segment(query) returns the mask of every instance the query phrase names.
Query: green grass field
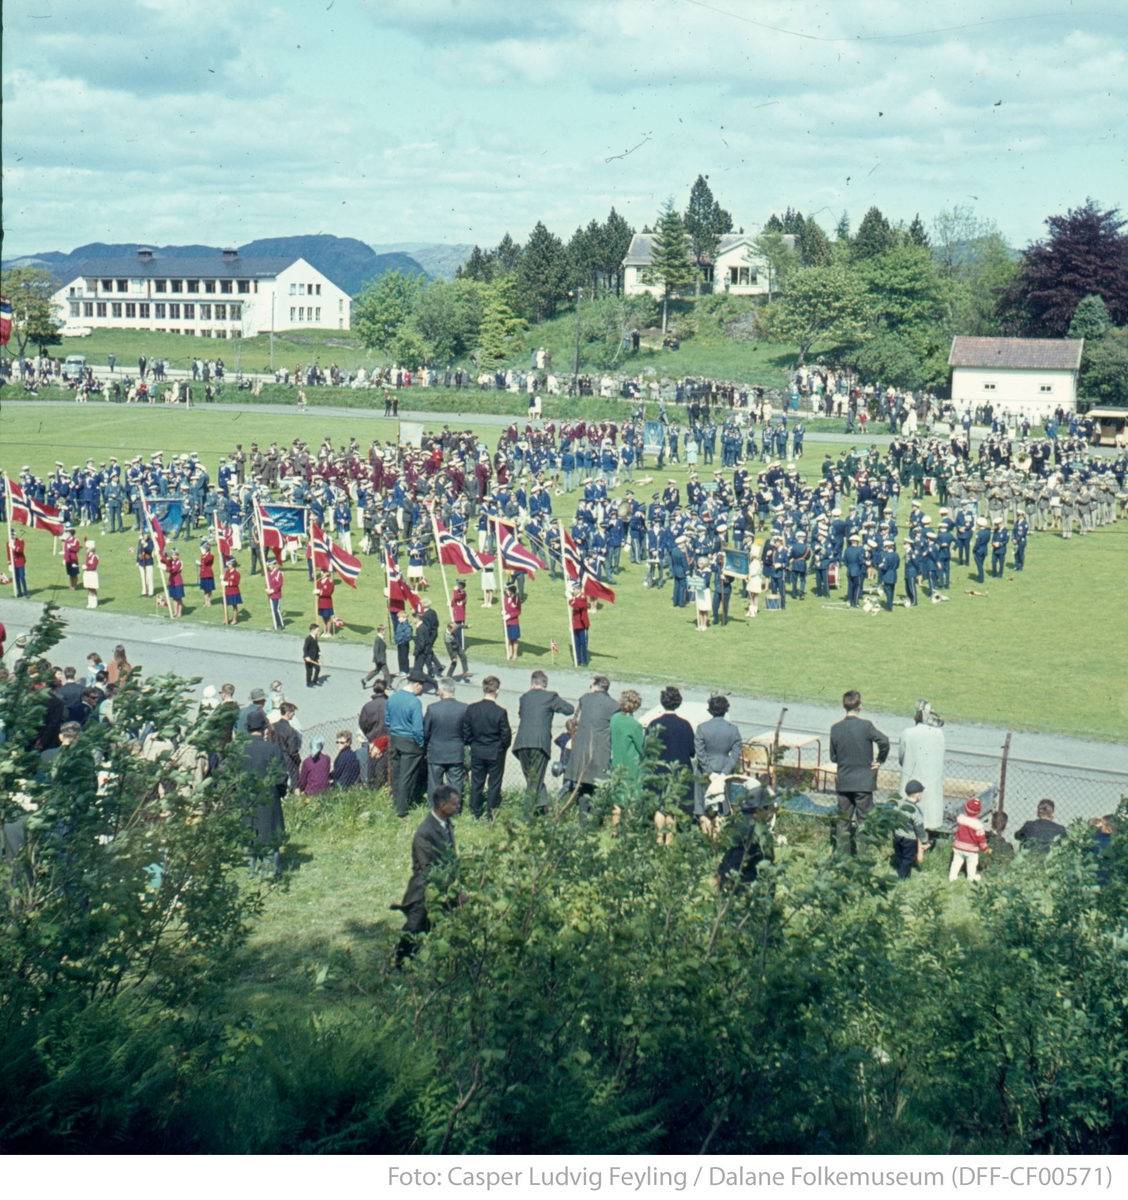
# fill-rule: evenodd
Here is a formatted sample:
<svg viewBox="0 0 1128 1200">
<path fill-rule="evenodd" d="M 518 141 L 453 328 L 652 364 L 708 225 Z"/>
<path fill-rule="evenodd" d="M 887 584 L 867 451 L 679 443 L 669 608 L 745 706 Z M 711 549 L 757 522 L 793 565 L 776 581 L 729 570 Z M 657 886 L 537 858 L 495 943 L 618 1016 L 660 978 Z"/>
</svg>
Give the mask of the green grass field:
<svg viewBox="0 0 1128 1200">
<path fill-rule="evenodd" d="M 1025 572 L 975 586 L 967 569 L 952 569 L 951 602 L 872 615 L 812 598 L 749 621 L 738 604 L 728 627 L 696 632 L 692 608 L 672 609 L 669 586 L 656 592 L 642 588 L 642 568 L 628 566 L 616 584 L 618 601 L 592 615 L 592 668 L 623 678 L 670 681 L 787 699 L 834 703 L 847 686 L 859 687 L 872 707 L 906 712 L 924 694 L 950 719 L 1108 739 L 1122 738 L 1128 711 L 1128 691 L 1116 652 L 1126 632 L 1123 586 L 1128 524 L 1122 522 L 1067 543 L 1054 534 L 1032 534 Z M 394 437 L 394 422 L 356 416 L 250 414 L 223 409 L 109 408 L 101 405 L 34 408 L 8 402 L 0 413 L 0 466 L 14 474 L 25 463 L 46 474 L 57 458 L 67 463 L 196 450 L 214 474 L 219 454 L 255 440 L 289 443 L 296 435 L 315 445 L 327 434 L 340 445 L 353 433 L 364 446 L 374 437 Z M 544 573 L 530 585 L 522 622 L 522 663 L 552 667 L 551 638 L 568 654 L 563 590 Z M 110 612 L 153 614 L 153 603 L 140 600 L 130 534 L 101 537 L 101 604 Z M 348 624 L 340 640 L 366 642 L 384 613 L 378 559 L 367 559 L 358 591 L 337 587 L 337 611 Z M 52 557 L 52 540 L 43 532 L 30 532 L 28 579 L 34 600 L 85 606 L 85 592 L 68 592 L 61 557 Z M 483 610 L 474 603 L 470 611 L 469 650 L 481 662 L 504 662 L 500 609 Z M 276 637 L 296 637 L 314 613 L 304 562 L 287 567 L 283 608 L 291 628 Z M 243 558 L 246 621 L 255 629 L 269 629 L 267 605 Z M 222 607 L 204 609 L 198 592 L 189 586 L 185 619 L 221 627 Z M 802 468 L 815 475 L 823 454 L 837 445 L 810 443 Z M 195 542 L 181 544 L 191 584 Z M 431 569 L 431 595 L 443 603 L 438 567 Z M 563 496 L 555 499 L 556 513 L 570 517 L 572 505 Z M 481 428 L 485 441 L 496 443 L 495 426 Z M 660 488 L 635 479 L 639 494 Z M 684 466 L 661 474 L 685 480 Z"/>
</svg>

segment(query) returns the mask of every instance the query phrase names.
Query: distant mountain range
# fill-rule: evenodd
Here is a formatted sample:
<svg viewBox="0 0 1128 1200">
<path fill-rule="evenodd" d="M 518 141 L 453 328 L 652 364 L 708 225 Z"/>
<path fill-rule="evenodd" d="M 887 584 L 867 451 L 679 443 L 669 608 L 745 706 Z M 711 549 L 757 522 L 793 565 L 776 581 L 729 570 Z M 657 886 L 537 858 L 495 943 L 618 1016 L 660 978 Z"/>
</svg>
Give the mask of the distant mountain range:
<svg viewBox="0 0 1128 1200">
<path fill-rule="evenodd" d="M 358 293 L 366 282 L 398 269 L 406 273 L 451 278 L 457 268 L 470 254 L 472 246 L 414 243 L 372 247 L 356 239 L 320 234 L 314 235 L 259 239 L 238 248 L 241 256 L 300 256 L 352 296 Z M 3 260 L 4 269 L 25 266 L 48 268 L 61 283 L 81 263 L 90 259 L 134 256 L 139 246 L 149 246 L 159 258 L 212 258 L 221 255 L 221 247 L 194 244 L 157 247 L 148 242 L 119 244 L 92 243 L 81 246 L 68 253 L 52 251 Z"/>
</svg>

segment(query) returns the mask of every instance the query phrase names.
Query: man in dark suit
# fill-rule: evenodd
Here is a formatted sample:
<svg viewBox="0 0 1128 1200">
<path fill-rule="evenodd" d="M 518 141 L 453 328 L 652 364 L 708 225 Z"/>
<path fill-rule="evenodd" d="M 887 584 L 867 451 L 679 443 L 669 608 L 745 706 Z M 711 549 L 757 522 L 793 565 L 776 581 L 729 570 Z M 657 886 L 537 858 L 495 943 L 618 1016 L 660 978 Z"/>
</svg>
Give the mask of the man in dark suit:
<svg viewBox="0 0 1128 1200">
<path fill-rule="evenodd" d="M 659 758 L 659 770 L 667 774 L 674 774 L 684 769 L 692 773 L 696 750 L 694 729 L 690 722 L 676 714 L 676 710 L 681 706 L 683 698 L 679 689 L 671 686 L 663 689 L 659 699 L 664 712 L 650 723 L 648 730 L 655 730 L 660 740 Z M 696 787 L 691 778 L 686 792 L 675 801 L 686 813 L 692 815 L 694 811 Z"/>
<path fill-rule="evenodd" d="M 610 775 L 611 763 L 610 719 L 619 709 L 619 703 L 609 696 L 610 681 L 605 675 L 594 676 L 589 692 L 581 696 L 577 708 L 577 723 L 569 765 L 577 784 L 578 801 L 577 806 L 581 816 L 587 812 L 590 797 L 597 785 Z"/>
<path fill-rule="evenodd" d="M 442 666 L 434 652 L 434 646 L 439 634 L 439 618 L 427 598 L 422 601 L 424 610 L 420 625 L 415 632 L 415 644 L 416 648 L 414 667 L 414 671 L 424 673 L 432 680 L 443 671 Z"/>
<path fill-rule="evenodd" d="M 405 958 L 414 953 L 419 935 L 428 931 L 430 926 L 425 899 L 428 880 L 436 866 L 453 870 L 457 860 L 452 820 L 461 809 L 461 791 L 450 785 L 442 785 L 433 791 L 430 810 L 415 832 L 412 844 L 412 873 L 403 900 L 391 908 L 404 912 L 406 920 L 396 952 L 395 965 L 400 968 Z"/>
<path fill-rule="evenodd" d="M 253 816 L 249 815 L 243 819 L 254 835 L 254 844 L 248 852 L 251 868 L 257 873 L 266 854 L 271 854 L 275 878 L 281 874 L 279 842 L 285 831 L 284 816 L 281 801 L 286 789 L 287 773 L 284 758 L 278 745 L 265 737 L 269 722 L 264 711 L 256 708 L 247 717 L 247 731 L 251 738 L 242 749 L 243 767 L 261 780 L 260 797 Z"/>
<path fill-rule="evenodd" d="M 444 679 L 438 684 L 439 699 L 426 710 L 423 721 L 428 775 L 428 788 L 431 793 L 445 783 L 461 790 L 464 778 L 464 745 L 462 727 L 468 706 L 455 698 L 455 687 L 452 680 Z"/>
<path fill-rule="evenodd" d="M 890 750 L 890 740 L 867 719 L 861 717 L 861 696 L 857 690 L 849 690 L 843 696 L 842 703 L 847 715 L 832 727 L 830 733 L 830 758 L 837 766 L 836 788 L 839 812 L 842 816 L 836 827 L 836 845 L 843 850 L 848 842 L 850 854 L 856 852 L 855 835 L 856 825 L 861 823 L 874 806 L 873 795 L 880 765 L 885 762 Z"/>
<path fill-rule="evenodd" d="M 391 676 L 388 664 L 386 639 L 385 641 L 386 626 L 382 624 L 377 626 L 377 630 L 373 645 L 372 658 L 373 668 L 364 678 L 361 682 L 361 687 L 367 687 L 378 675 L 382 676 L 386 687 L 390 684 Z"/>
<path fill-rule="evenodd" d="M 527 797 L 543 809 L 548 806 L 548 793 L 544 783 L 545 772 L 551 757 L 553 714 L 569 716 L 574 712 L 574 706 L 547 688 L 548 678 L 544 671 L 536 670 L 531 674 L 530 689 L 519 700 L 519 726 L 512 749 L 521 766 L 526 780 Z"/>
<path fill-rule="evenodd" d="M 471 749 L 470 808 L 475 819 L 482 816 L 482 793 L 485 786 L 488 812 L 491 820 L 501 802 L 501 790 L 505 758 L 512 739 L 512 735 L 506 710 L 496 703 L 501 681 L 495 676 L 491 675 L 482 680 L 483 699 L 468 706 L 462 722 L 462 739 Z"/>
</svg>

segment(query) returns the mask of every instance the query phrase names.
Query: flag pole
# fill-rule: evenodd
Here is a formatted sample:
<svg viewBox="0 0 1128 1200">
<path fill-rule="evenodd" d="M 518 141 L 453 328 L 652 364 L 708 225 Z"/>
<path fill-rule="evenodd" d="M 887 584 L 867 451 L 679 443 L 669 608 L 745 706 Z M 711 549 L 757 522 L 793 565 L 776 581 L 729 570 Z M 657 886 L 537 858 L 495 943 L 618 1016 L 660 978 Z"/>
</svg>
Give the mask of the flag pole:
<svg viewBox="0 0 1128 1200">
<path fill-rule="evenodd" d="M 6 501 L 5 506 L 8 548 L 11 553 L 12 582 L 14 598 L 18 598 L 18 591 L 15 572 L 14 557 L 14 552 L 11 552 L 11 544 L 14 540 L 12 528 L 12 501 L 9 477 L 5 471 L 4 476 L 5 497 Z"/>
<path fill-rule="evenodd" d="M 451 594 L 442 558 L 442 550 L 439 544 L 439 536 L 434 508 L 434 501 L 432 500 L 429 509 L 433 536 L 446 597 L 448 609 L 451 620 L 453 620 L 453 612 Z"/>
<path fill-rule="evenodd" d="M 264 587 L 268 589 L 266 581 L 267 564 L 263 525 L 263 512 L 261 503 L 256 499 L 254 513 L 256 520 L 260 559 L 264 580 Z M 235 622 L 238 622 L 238 609 L 235 615 Z"/>
<path fill-rule="evenodd" d="M 572 627 L 570 587 L 568 578 L 566 552 L 564 540 L 564 531 L 562 519 L 557 518 L 556 522 L 558 530 L 562 572 L 567 612 L 567 627 L 569 631 L 569 638 L 574 668 L 578 668 L 578 655 L 576 647 L 574 631 Z"/>
<path fill-rule="evenodd" d="M 505 611 L 505 603 L 506 589 L 504 581 L 505 573 L 505 565 L 504 554 L 502 549 L 501 524 L 500 516 L 495 515 L 495 532 L 497 555 L 495 562 L 495 573 L 496 581 L 499 585 L 501 614 L 503 631 L 502 648 L 507 651 L 507 625 Z M 499 576 L 496 570 L 496 565 L 500 565 L 501 570 Z"/>
<path fill-rule="evenodd" d="M 214 511 L 216 545 L 221 561 L 221 570 L 219 582 L 221 595 L 221 600 L 224 611 L 224 623 L 227 624 L 228 615 L 227 611 L 226 592 L 224 577 L 227 565 L 226 560 L 227 556 L 223 553 L 218 515 L 218 509 Z"/>
<path fill-rule="evenodd" d="M 175 619 L 171 605 L 171 599 L 168 591 L 167 578 L 164 564 L 165 550 L 161 549 L 157 555 L 157 559 L 162 581 L 162 588 L 166 602 L 166 606 L 170 619 Z M 146 500 L 142 494 L 142 502 L 144 513 L 149 525 L 150 536 L 152 535 L 153 527 L 151 511 Z"/>
</svg>

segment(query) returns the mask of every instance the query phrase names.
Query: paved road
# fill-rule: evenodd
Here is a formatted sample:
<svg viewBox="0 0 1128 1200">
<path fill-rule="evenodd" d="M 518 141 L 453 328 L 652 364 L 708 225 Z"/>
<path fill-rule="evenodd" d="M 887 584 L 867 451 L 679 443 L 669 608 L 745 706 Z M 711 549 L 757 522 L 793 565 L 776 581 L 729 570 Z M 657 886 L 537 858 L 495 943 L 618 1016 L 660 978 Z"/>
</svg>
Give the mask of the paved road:
<svg viewBox="0 0 1128 1200">
<path fill-rule="evenodd" d="M 202 677 L 201 685 L 233 682 L 241 700 L 251 688 L 280 678 L 288 694 L 300 707 L 302 726 L 355 717 L 365 696 L 358 683 L 370 667 L 368 647 L 323 641 L 323 686 L 306 691 L 298 638 L 247 629 L 216 629 L 162 619 L 76 609 L 63 611 L 68 623 L 66 639 L 50 656 L 57 664 L 83 666 L 88 653 L 95 650 L 108 660 L 117 641 L 126 644 L 130 660 L 150 673 L 174 672 L 187 677 Z M 1052 733 L 1014 733 L 1010 752 L 1017 758 L 1091 769 L 1128 772 L 1128 747 L 1121 743 L 1090 741 Z M 532 662 L 517 668 L 470 663 L 475 682 L 458 686 L 461 699 L 478 698 L 480 677 L 491 672 L 502 680 L 504 700 L 512 712 L 534 666 Z M 993 726 L 950 723 L 945 728 L 949 750 L 999 754 L 1006 731 Z M 780 715 L 780 701 L 768 696 L 730 695 L 730 717 L 745 726 L 772 731 Z M 824 734 L 842 713 L 828 706 L 793 702 L 788 707 L 784 730 Z M 26 631 L 41 609 L 35 604 L 0 598 L 0 620 L 7 626 L 10 647 L 18 634 Z M 591 673 L 561 668 L 550 671 L 552 686 L 570 699 L 582 694 L 590 686 Z M 894 740 L 911 722 L 911 713 L 866 712 Z M 628 684 L 641 692 L 644 711 L 657 703 L 662 683 L 612 680 L 612 694 Z M 705 703 L 707 690 L 688 688 L 682 690 L 687 702 Z"/>
</svg>

